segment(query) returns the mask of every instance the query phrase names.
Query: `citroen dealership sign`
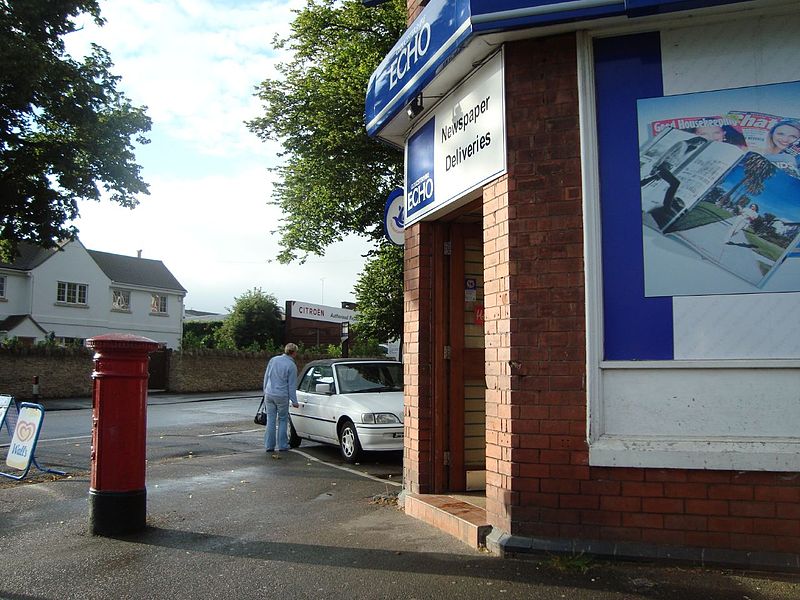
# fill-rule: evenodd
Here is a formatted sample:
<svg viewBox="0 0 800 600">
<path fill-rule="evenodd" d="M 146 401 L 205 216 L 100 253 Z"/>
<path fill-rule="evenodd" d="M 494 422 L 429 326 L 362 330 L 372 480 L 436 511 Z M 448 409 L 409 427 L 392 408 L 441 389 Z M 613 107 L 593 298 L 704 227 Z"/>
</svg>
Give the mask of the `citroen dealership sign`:
<svg viewBox="0 0 800 600">
<path fill-rule="evenodd" d="M 457 201 L 484 184 L 506 172 L 506 159 L 503 54 L 499 51 L 442 101 L 433 112 L 433 116 L 419 126 L 409 137 L 406 146 L 406 226 L 428 217 L 432 217 L 455 208 Z"/>
<path fill-rule="evenodd" d="M 357 320 L 357 312 L 353 310 L 333 306 L 319 305 L 296 301 L 289 301 L 289 315 L 294 318 L 301 319 L 334 323 L 340 323 L 345 322 L 352 323 Z"/>
</svg>

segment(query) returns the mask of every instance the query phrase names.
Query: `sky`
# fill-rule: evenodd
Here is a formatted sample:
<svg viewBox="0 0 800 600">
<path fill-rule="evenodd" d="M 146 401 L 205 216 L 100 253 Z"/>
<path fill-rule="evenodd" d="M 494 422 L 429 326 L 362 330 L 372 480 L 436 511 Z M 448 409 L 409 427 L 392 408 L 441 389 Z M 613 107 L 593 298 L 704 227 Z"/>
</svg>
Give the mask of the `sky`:
<svg viewBox="0 0 800 600">
<path fill-rule="evenodd" d="M 278 164 L 279 144 L 261 142 L 243 123 L 261 114 L 261 106 L 253 91 L 263 79 L 276 77 L 275 65 L 287 58 L 272 49 L 273 36 L 289 34 L 294 9 L 304 6 L 304 0 L 138 0 L 131 2 L 100 0 L 105 26 L 98 28 L 89 19 L 81 20 L 82 30 L 67 37 L 67 50 L 76 57 L 84 54 L 92 41 L 108 50 L 114 63 L 113 73 L 122 77 L 119 86 L 135 105 L 145 105 L 152 122 L 151 143 L 137 148 L 136 157 L 151 191 L 133 211 L 110 202 L 80 202 L 77 225 L 81 242 L 89 249 L 133 256 L 161 260 L 188 292 L 183 306 L 188 309 L 225 313 L 238 296 L 256 287 L 275 296 L 282 307 L 287 299 L 338 307 L 342 301 L 355 301 L 353 289 L 371 244 L 356 235 L 328 248 L 324 257 L 310 256 L 304 264 L 281 265 L 273 260 L 280 248 L 276 230 L 282 217 L 279 208 L 268 204 L 276 175 L 268 170 Z"/>
</svg>

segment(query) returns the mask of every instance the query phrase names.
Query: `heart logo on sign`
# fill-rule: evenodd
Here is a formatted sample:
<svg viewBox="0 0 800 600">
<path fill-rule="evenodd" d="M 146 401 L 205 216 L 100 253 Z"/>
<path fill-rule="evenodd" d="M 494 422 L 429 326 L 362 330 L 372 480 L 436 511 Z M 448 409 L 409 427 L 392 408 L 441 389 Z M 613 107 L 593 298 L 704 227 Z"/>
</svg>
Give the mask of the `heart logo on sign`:
<svg viewBox="0 0 800 600">
<path fill-rule="evenodd" d="M 26 442 L 32 438 L 35 432 L 36 428 L 35 423 L 23 421 L 19 421 L 17 425 L 16 431 L 16 435 L 21 442 Z"/>
</svg>

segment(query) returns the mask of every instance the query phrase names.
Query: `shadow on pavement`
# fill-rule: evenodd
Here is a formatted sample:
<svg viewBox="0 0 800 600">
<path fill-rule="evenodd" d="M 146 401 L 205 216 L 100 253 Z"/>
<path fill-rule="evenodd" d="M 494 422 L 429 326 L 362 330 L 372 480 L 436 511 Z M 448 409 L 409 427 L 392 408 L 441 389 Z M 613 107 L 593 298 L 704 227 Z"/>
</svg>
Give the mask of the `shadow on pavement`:
<svg viewBox="0 0 800 600">
<path fill-rule="evenodd" d="M 564 572 L 547 564 L 548 556 L 541 556 L 541 562 L 501 559 L 489 556 L 476 558 L 465 563 L 462 556 L 438 553 L 402 552 L 383 549 L 328 546 L 297 543 L 244 540 L 232 537 L 149 526 L 143 533 L 113 537 L 119 541 L 185 551 L 210 553 L 235 558 L 244 558 L 349 569 L 366 569 L 372 571 L 402 572 L 449 577 L 466 577 L 482 580 L 584 589 L 588 591 L 618 591 L 627 588 L 641 598 L 703 598 L 707 600 L 742 599 L 742 589 L 731 589 L 730 580 L 723 575 L 715 576 L 702 569 L 666 568 L 662 565 L 657 568 L 631 563 L 595 563 L 588 573 Z M 752 600 L 769 600 L 770 596 L 748 588 L 746 597 Z"/>
</svg>

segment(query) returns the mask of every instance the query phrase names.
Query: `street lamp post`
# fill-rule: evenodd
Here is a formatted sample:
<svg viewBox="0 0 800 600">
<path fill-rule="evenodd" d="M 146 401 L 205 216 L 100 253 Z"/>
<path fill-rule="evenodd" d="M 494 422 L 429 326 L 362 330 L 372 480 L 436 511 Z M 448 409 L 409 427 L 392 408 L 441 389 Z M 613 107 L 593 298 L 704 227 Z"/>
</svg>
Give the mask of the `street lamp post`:
<svg viewBox="0 0 800 600">
<path fill-rule="evenodd" d="M 341 354 L 343 358 L 349 358 L 349 322 L 346 321 L 341 323 Z"/>
</svg>

